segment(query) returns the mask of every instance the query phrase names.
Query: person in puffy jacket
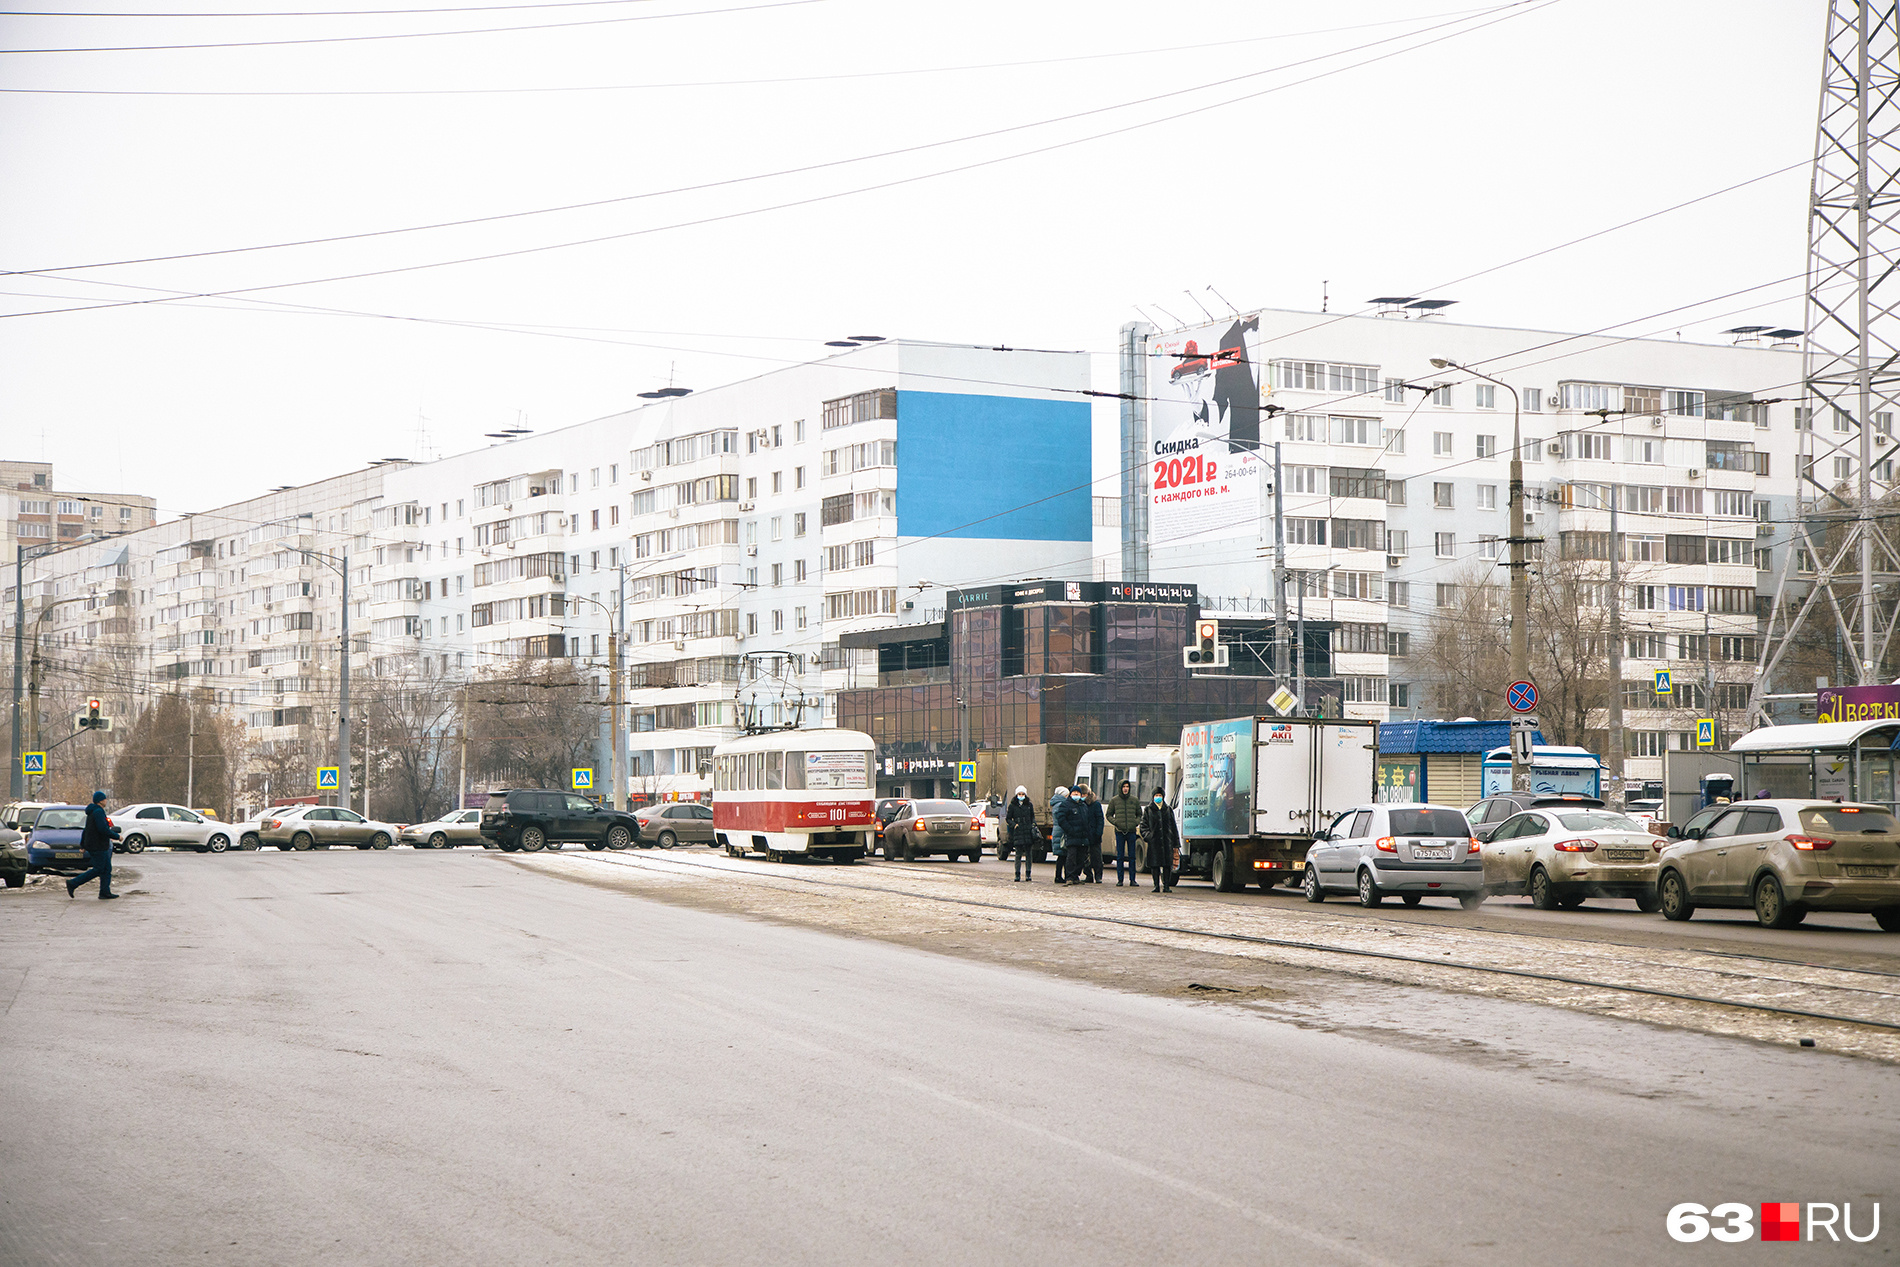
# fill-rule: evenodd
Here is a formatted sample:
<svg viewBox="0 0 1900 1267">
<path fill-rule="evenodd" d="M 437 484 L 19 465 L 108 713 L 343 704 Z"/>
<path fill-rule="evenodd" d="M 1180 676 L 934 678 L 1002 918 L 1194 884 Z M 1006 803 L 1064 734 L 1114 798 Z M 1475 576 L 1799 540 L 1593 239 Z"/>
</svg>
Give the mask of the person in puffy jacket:
<svg viewBox="0 0 1900 1267">
<path fill-rule="evenodd" d="M 1008 805 L 1005 816 L 1008 849 L 1015 859 L 1015 881 L 1029 881 L 1034 851 L 1041 841 L 1033 803 L 1025 787 L 1019 785 Z"/>
<path fill-rule="evenodd" d="M 1138 883 L 1136 852 L 1137 833 L 1142 821 L 1144 808 L 1140 800 L 1134 796 L 1131 782 L 1125 779 L 1119 786 L 1118 793 L 1105 804 L 1106 820 L 1115 833 L 1115 861 L 1118 887 Z"/>
<path fill-rule="evenodd" d="M 1054 790 L 1049 805 L 1052 820 L 1051 837 L 1051 848 L 1055 869 L 1054 883 L 1061 884 L 1065 882 L 1066 866 L 1066 844 L 1059 812 L 1062 806 L 1068 803 L 1070 789 L 1060 786 Z"/>
<path fill-rule="evenodd" d="M 1102 880 L 1104 859 L 1102 844 L 1106 829 L 1106 819 L 1103 805 L 1092 787 L 1084 788 L 1085 805 L 1090 817 L 1090 845 L 1085 854 L 1085 878 L 1087 882 L 1099 884 Z"/>
<path fill-rule="evenodd" d="M 1093 818 L 1081 787 L 1070 788 L 1067 799 L 1055 808 L 1056 827 L 1060 831 L 1064 847 L 1064 878 L 1057 882 L 1072 885 L 1083 883 L 1087 865 L 1086 853 L 1090 850 Z"/>
<path fill-rule="evenodd" d="M 1182 843 L 1173 813 L 1160 790 L 1156 790 L 1143 814 L 1139 833 L 1146 846 L 1146 860 L 1154 875 L 1154 892 L 1171 892 L 1176 882 L 1175 859 Z"/>
</svg>

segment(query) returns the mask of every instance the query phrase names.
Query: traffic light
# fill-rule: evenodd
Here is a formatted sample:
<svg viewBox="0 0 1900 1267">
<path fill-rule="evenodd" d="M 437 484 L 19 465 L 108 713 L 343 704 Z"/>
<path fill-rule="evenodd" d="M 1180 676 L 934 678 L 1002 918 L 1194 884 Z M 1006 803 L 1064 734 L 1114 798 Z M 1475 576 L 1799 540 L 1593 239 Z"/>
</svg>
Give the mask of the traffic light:
<svg viewBox="0 0 1900 1267">
<path fill-rule="evenodd" d="M 1225 667 L 1229 665 L 1229 649 L 1219 644 L 1219 621 L 1204 618 L 1196 622 L 1193 643 L 1183 650 L 1184 665 L 1191 667 Z"/>
<path fill-rule="evenodd" d="M 87 714 L 84 725 L 88 728 L 98 728 L 100 720 L 101 700 L 95 697 L 86 700 Z"/>
</svg>

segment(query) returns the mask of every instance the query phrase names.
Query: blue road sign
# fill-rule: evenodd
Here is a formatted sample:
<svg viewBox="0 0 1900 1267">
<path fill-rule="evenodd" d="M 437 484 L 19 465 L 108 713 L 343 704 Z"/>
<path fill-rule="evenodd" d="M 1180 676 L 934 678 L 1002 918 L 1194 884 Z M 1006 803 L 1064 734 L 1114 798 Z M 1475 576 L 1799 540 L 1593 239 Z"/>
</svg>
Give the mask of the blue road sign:
<svg viewBox="0 0 1900 1267">
<path fill-rule="evenodd" d="M 1704 719 L 1696 720 L 1696 741 L 1698 748 L 1713 748 L 1715 741 L 1714 728 L 1715 724 L 1714 719 Z"/>
<path fill-rule="evenodd" d="M 976 779 L 976 763 L 972 761 L 959 762 L 958 781 L 964 783 L 974 783 Z"/>
<path fill-rule="evenodd" d="M 1537 706 L 1539 698 L 1537 689 L 1532 682 L 1520 680 L 1510 684 L 1507 690 L 1507 701 L 1512 711 L 1520 713 L 1532 712 Z"/>
<path fill-rule="evenodd" d="M 23 774 L 44 774 L 46 770 L 46 752 L 29 752 L 22 754 Z"/>
<path fill-rule="evenodd" d="M 1657 695 L 1673 695 L 1672 670 L 1655 670 L 1653 692 Z"/>
<path fill-rule="evenodd" d="M 592 768 L 574 768 L 571 773 L 572 787 L 576 790 L 591 790 L 593 786 L 593 780 L 594 772 Z"/>
<path fill-rule="evenodd" d="M 317 787 L 321 790 L 338 790 L 340 786 L 340 772 L 338 767 L 322 767 L 317 769 Z"/>
</svg>

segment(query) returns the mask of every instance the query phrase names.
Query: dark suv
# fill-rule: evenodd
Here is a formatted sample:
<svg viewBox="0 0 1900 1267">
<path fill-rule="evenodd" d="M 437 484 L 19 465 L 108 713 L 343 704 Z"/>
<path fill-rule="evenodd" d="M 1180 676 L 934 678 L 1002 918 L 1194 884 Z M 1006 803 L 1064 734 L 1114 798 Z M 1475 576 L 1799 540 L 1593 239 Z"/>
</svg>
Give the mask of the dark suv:
<svg viewBox="0 0 1900 1267">
<path fill-rule="evenodd" d="M 638 829 L 633 815 L 595 804 L 584 796 L 553 790 L 510 790 L 491 792 L 481 814 L 480 831 L 485 840 L 493 840 L 503 851 L 538 851 L 547 846 L 558 848 L 565 842 L 579 842 L 591 849 L 626 849 L 634 843 Z"/>
</svg>

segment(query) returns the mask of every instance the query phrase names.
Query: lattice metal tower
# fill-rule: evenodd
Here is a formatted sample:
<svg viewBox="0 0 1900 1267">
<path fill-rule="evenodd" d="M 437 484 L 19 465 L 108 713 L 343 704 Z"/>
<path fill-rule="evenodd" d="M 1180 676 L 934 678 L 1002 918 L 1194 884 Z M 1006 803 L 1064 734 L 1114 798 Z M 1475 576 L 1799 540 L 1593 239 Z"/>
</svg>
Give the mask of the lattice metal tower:
<svg viewBox="0 0 1900 1267">
<path fill-rule="evenodd" d="M 1900 5 L 1894 0 L 1831 0 L 1827 26 L 1809 221 L 1804 379 L 1796 478 L 1796 523 L 1782 560 L 1751 701 L 1752 718 L 1784 657 L 1804 637 L 1814 644 L 1841 639 L 1855 683 L 1872 683 L 1894 637 L 1900 567 L 1895 536 L 1882 528 L 1893 507 L 1894 418 L 1900 398 L 1900 33 Z"/>
</svg>

